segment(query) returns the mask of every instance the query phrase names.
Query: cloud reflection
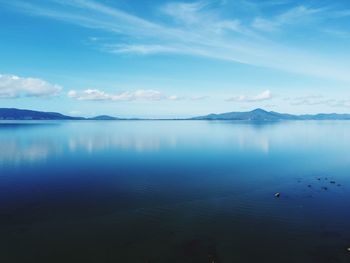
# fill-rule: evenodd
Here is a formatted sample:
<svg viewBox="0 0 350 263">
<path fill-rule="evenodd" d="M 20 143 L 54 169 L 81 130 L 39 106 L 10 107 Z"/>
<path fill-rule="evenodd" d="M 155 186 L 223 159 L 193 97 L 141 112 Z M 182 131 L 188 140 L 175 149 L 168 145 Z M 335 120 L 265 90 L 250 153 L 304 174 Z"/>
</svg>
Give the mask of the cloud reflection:
<svg viewBox="0 0 350 263">
<path fill-rule="evenodd" d="M 25 162 L 33 162 L 44 161 L 51 157 L 69 154 L 73 156 L 82 156 L 82 154 L 94 154 L 108 150 L 108 154 L 113 154 L 119 151 L 131 151 L 139 154 L 157 152 L 166 149 L 180 151 L 187 153 L 192 150 L 207 149 L 214 147 L 226 149 L 233 152 L 238 151 L 252 150 L 267 154 L 271 151 L 271 133 L 276 127 L 272 125 L 258 130 L 254 125 L 240 124 L 195 122 L 191 123 L 171 122 L 152 123 L 148 122 L 126 122 L 104 123 L 75 123 L 71 122 L 60 126 L 42 127 L 35 129 L 0 129 L 0 165 L 19 164 Z"/>
<path fill-rule="evenodd" d="M 32 162 L 46 159 L 54 153 L 56 154 L 62 151 L 62 146 L 59 144 L 53 144 L 49 142 L 41 141 L 36 141 L 26 144 L 21 143 L 21 141 L 14 140 L 8 141 L 0 140 L 0 149 L 2 149 L 0 152 L 0 164 L 10 164 L 8 163 L 18 164 L 24 162 Z"/>
<path fill-rule="evenodd" d="M 74 152 L 83 150 L 89 153 L 93 153 L 97 151 L 109 149 L 117 149 L 132 150 L 137 152 L 156 151 L 160 150 L 163 147 L 172 147 L 176 146 L 176 138 L 161 138 L 154 136 L 146 136 L 124 135 L 126 134 L 118 135 L 105 135 L 94 134 L 92 135 L 87 135 L 79 137 L 73 137 L 69 138 L 68 143 L 68 148 L 70 152 Z"/>
</svg>

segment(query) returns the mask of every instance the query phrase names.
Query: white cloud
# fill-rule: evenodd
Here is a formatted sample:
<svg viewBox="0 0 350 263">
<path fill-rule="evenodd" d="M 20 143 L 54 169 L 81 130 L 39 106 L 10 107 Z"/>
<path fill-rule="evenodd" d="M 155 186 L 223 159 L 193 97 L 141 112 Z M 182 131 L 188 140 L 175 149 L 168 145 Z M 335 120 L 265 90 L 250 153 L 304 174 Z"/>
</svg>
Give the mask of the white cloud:
<svg viewBox="0 0 350 263">
<path fill-rule="evenodd" d="M 96 89 L 88 89 L 84 90 L 71 90 L 66 94 L 70 98 L 84 101 L 132 101 L 136 100 L 159 101 L 163 100 L 174 101 L 179 101 L 184 100 L 193 101 L 197 101 L 205 99 L 209 97 L 207 96 L 198 95 L 190 96 L 166 95 L 159 91 L 150 89 L 148 90 L 141 89 L 132 91 L 127 91 L 119 93 L 109 93 Z"/>
<path fill-rule="evenodd" d="M 73 98 L 80 100 L 107 100 L 111 99 L 111 95 L 99 90 L 95 89 L 89 89 L 82 91 L 78 91 L 72 90 L 68 92 L 68 97 Z"/>
<path fill-rule="evenodd" d="M 190 97 L 190 100 L 196 101 L 203 100 L 207 99 L 208 97 L 209 96 L 201 95 L 196 95 L 198 96 L 194 96 Z"/>
<path fill-rule="evenodd" d="M 235 96 L 228 99 L 228 101 L 248 102 L 256 102 L 268 100 L 272 98 L 272 94 L 270 90 L 266 90 L 254 96 L 249 96 L 245 95 Z"/>
<path fill-rule="evenodd" d="M 170 95 L 172 96 L 168 96 L 167 99 L 175 101 L 177 100 L 181 100 L 185 98 L 183 97 L 182 97 L 175 95 Z"/>
<path fill-rule="evenodd" d="M 149 100 L 153 101 L 164 100 L 176 100 L 180 97 L 173 95 L 167 96 L 156 90 L 143 90 L 143 89 L 132 91 L 128 91 L 116 94 L 112 94 L 101 91 L 97 89 L 88 89 L 81 91 L 71 90 L 67 94 L 69 98 L 73 98 L 79 100 L 102 101 L 121 101 L 144 100 Z"/>
<path fill-rule="evenodd" d="M 44 80 L 36 78 L 26 78 L 13 75 L 0 75 L 0 98 L 15 98 L 23 96 L 28 97 L 45 97 L 54 96 L 58 94 L 62 89 L 62 87 L 58 85 L 50 83 Z"/>
</svg>

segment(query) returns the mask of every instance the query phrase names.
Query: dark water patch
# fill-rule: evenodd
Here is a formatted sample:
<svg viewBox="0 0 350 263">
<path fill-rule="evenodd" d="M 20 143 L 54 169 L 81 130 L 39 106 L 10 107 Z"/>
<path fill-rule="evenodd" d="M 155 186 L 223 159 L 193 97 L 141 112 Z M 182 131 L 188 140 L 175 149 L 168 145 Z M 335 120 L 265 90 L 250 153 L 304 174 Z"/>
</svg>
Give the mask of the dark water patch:
<svg viewBox="0 0 350 263">
<path fill-rule="evenodd" d="M 348 152 L 350 145 L 350 124 L 346 122 L 329 123 L 303 122 L 256 124 L 234 122 L 151 122 L 130 122 L 63 122 L 58 125 L 39 125 L 32 129 L 0 126 L 0 235 L 0 262 L 54 262 L 165 262 L 169 263 L 186 262 L 301 262 L 350 262 L 346 248 L 350 245 L 350 193 L 348 188 L 350 164 Z"/>
<path fill-rule="evenodd" d="M 350 256 L 348 252 L 345 247 L 339 244 L 339 246 L 331 245 L 329 246 L 325 245 L 316 247 L 309 251 L 308 254 L 310 257 L 311 262 L 320 263 L 346 263 L 350 262 Z"/>
</svg>

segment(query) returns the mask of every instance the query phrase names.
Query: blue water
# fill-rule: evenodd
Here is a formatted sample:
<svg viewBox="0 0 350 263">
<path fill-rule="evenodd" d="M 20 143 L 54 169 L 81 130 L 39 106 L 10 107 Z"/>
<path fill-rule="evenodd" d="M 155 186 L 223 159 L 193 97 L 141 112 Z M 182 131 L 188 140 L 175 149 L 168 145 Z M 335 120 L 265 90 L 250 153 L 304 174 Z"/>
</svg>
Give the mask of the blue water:
<svg viewBox="0 0 350 263">
<path fill-rule="evenodd" d="M 266 123 L 206 121 L 30 121 L 26 122 L 0 122 L 0 262 L 8 263 L 37 262 L 140 262 L 144 263 L 245 262 L 350 262 L 350 202 L 350 121 L 299 121 Z M 280 198 L 273 196 L 279 191 Z"/>
</svg>

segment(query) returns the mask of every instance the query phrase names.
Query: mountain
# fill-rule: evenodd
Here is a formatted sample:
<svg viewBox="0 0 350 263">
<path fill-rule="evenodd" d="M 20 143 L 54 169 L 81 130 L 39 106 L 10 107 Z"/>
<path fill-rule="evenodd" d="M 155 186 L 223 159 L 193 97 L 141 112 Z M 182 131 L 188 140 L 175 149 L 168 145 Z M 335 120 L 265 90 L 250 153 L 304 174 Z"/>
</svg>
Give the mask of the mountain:
<svg viewBox="0 0 350 263">
<path fill-rule="evenodd" d="M 89 118 L 89 120 L 122 120 L 119 118 L 106 115 L 100 115 L 95 117 Z"/>
<path fill-rule="evenodd" d="M 82 120 L 85 118 L 79 117 L 73 117 L 54 112 L 45 112 L 29 110 L 25 110 L 12 108 L 0 108 L 0 120 Z"/>
<path fill-rule="evenodd" d="M 251 111 L 245 112 L 233 112 L 218 114 L 212 114 L 191 118 L 193 120 L 235 120 L 258 121 L 268 121 L 289 120 L 350 120 L 350 114 L 338 114 L 334 113 L 328 114 L 304 115 L 299 115 L 285 114 L 272 111 L 266 111 L 262 109 L 256 109 Z"/>
<path fill-rule="evenodd" d="M 201 116 L 192 118 L 194 120 L 240 120 L 261 121 L 266 121 L 287 120 L 298 119 L 297 116 L 292 115 L 288 114 L 283 114 L 275 112 L 269 112 L 262 109 L 257 109 L 247 112 L 233 112 L 218 114 L 210 114 L 205 116 Z"/>
<path fill-rule="evenodd" d="M 256 121 L 268 121 L 291 120 L 350 120 L 350 114 L 339 114 L 335 113 L 310 115 L 311 114 L 301 115 L 296 115 L 280 113 L 272 111 L 266 111 L 262 109 L 257 109 L 247 112 L 231 112 L 219 114 L 213 114 L 185 119 L 188 120 L 233 120 Z M 29 110 L 25 110 L 12 108 L 0 108 L 0 120 L 143 120 L 137 118 L 125 119 L 104 115 L 100 115 L 92 118 L 74 117 L 69 116 L 54 112 L 45 112 Z M 172 119 L 175 120 L 185 120 L 183 119 Z"/>
</svg>

